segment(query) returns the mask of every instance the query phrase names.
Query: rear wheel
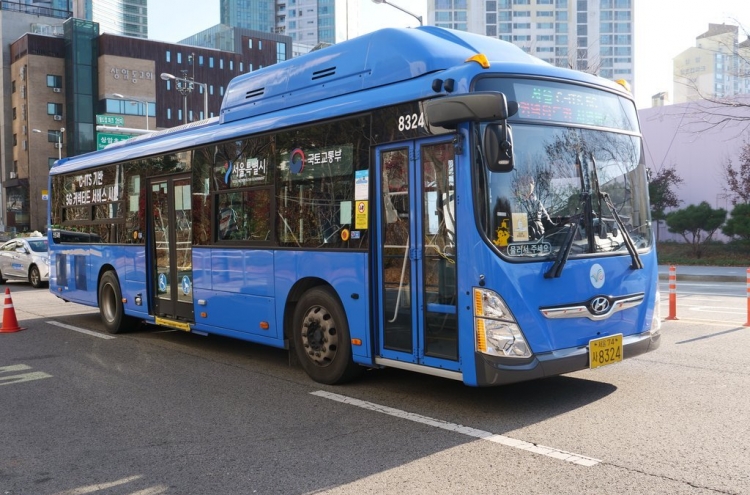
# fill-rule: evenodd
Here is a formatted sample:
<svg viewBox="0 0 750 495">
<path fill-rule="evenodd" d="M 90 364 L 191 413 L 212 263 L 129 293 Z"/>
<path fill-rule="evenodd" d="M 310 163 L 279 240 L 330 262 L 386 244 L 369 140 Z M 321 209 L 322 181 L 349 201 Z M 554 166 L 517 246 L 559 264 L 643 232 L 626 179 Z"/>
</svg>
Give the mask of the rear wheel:
<svg viewBox="0 0 750 495">
<path fill-rule="evenodd" d="M 100 314 L 101 319 L 108 333 L 115 334 L 131 329 L 135 326 L 136 320 L 124 314 L 121 291 L 117 277 L 112 271 L 106 271 L 102 277 L 99 286 L 98 294 Z"/>
<path fill-rule="evenodd" d="M 293 321 L 293 336 L 295 351 L 304 369 L 313 380 L 327 384 L 343 383 L 357 377 L 364 369 L 353 362 L 350 336 L 346 315 L 338 299 L 330 288 L 316 287 L 306 292 L 296 305 Z"/>
<path fill-rule="evenodd" d="M 4 283 L 3 284 L 8 280 L 2 276 L 2 273 L 0 273 L 0 283 Z"/>
<path fill-rule="evenodd" d="M 38 267 L 34 265 L 30 268 L 29 273 L 29 281 L 34 288 L 40 288 L 42 285 L 41 276 Z"/>
</svg>

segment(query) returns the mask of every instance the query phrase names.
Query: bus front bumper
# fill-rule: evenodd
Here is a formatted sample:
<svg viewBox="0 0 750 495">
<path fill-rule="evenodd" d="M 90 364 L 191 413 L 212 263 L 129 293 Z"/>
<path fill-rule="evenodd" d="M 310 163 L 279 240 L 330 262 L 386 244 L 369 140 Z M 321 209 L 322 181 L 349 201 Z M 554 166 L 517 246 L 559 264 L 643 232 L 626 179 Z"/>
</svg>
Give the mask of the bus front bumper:
<svg viewBox="0 0 750 495">
<path fill-rule="evenodd" d="M 583 346 L 536 354 L 530 358 L 521 360 L 512 358 L 495 357 L 480 353 L 476 353 L 477 373 L 477 386 L 496 386 L 564 374 L 589 368 L 589 353 L 588 346 Z M 628 359 L 656 349 L 660 344 L 660 331 L 655 332 L 649 331 L 634 335 L 623 337 L 623 358 Z"/>
</svg>

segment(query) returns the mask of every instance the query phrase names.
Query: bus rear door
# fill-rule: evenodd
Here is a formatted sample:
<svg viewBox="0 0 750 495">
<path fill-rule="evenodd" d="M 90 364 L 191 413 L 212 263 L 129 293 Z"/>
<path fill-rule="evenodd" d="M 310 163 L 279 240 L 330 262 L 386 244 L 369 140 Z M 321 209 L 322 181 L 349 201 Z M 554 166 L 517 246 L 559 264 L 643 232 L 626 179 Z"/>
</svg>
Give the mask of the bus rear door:
<svg viewBox="0 0 750 495">
<path fill-rule="evenodd" d="M 375 186 L 379 211 L 377 223 L 377 265 L 380 276 L 378 284 L 379 338 L 379 354 L 384 359 L 452 371 L 459 371 L 457 317 L 454 146 L 442 138 L 379 147 L 376 151 L 377 175 L 380 179 Z"/>
<path fill-rule="evenodd" d="M 147 211 L 151 212 L 149 230 L 151 288 L 153 286 L 151 303 L 155 316 L 187 322 L 194 322 L 193 295 L 192 250 L 192 226 L 191 179 L 190 175 L 181 175 L 172 177 L 152 179 L 150 183 L 149 205 Z"/>
</svg>

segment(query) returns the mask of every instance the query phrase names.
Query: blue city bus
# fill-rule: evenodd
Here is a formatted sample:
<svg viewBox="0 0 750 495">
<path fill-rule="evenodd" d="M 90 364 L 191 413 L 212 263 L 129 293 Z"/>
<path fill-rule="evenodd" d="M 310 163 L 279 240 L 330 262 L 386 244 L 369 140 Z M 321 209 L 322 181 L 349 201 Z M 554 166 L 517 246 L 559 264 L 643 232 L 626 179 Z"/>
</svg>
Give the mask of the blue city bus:
<svg viewBox="0 0 750 495">
<path fill-rule="evenodd" d="M 381 30 L 240 76 L 229 83 L 218 117 L 117 142 L 100 151 L 62 160 L 50 170 L 51 292 L 67 301 L 98 307 L 107 332 L 129 331 L 142 322 L 204 335 L 216 334 L 290 350 L 313 380 L 331 385 L 353 379 L 365 369 L 393 367 L 454 379 L 472 386 L 500 385 L 608 365 L 658 348 L 660 335 L 657 271 L 642 141 L 634 101 L 624 86 L 586 73 L 554 67 L 507 43 L 486 37 L 432 27 Z"/>
</svg>

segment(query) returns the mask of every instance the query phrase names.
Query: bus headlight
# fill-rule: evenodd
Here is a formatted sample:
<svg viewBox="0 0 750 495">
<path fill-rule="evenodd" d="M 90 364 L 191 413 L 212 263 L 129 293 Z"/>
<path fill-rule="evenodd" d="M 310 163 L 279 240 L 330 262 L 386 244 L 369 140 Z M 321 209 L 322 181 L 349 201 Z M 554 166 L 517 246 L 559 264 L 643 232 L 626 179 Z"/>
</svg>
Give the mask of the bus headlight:
<svg viewBox="0 0 750 495">
<path fill-rule="evenodd" d="M 531 351 L 514 317 L 500 296 L 492 291 L 480 288 L 474 288 L 474 321 L 476 341 L 476 350 L 486 354 L 507 357 L 527 358 L 531 356 Z"/>
</svg>

